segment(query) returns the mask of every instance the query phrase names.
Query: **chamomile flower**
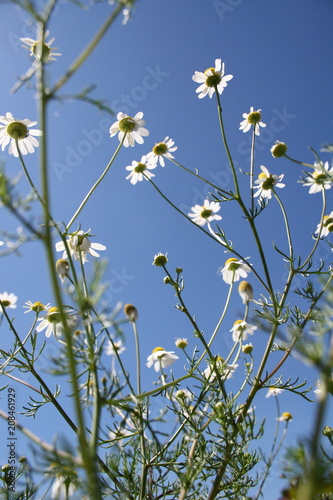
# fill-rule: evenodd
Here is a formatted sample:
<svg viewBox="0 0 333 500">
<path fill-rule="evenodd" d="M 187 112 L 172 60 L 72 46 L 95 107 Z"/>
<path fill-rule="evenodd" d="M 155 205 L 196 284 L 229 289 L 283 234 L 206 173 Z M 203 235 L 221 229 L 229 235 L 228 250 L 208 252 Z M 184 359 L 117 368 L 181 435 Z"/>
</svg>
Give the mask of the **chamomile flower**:
<svg viewBox="0 0 333 500">
<path fill-rule="evenodd" d="M 67 498 L 71 498 L 74 494 L 76 489 L 76 484 L 78 481 L 76 473 L 74 474 L 71 470 L 71 475 L 66 476 L 64 475 L 57 475 L 55 480 L 52 486 L 51 495 L 51 499 L 58 500 L 62 500 Z"/>
<path fill-rule="evenodd" d="M 320 233 L 319 237 L 322 238 L 328 236 L 332 231 L 333 233 L 333 211 L 328 215 L 323 216 L 323 220 L 322 224 L 319 223 L 315 232 L 317 235 L 320 231 Z"/>
<path fill-rule="evenodd" d="M 4 293 L 0 293 L 0 301 L 3 307 L 7 309 L 14 309 L 17 307 L 16 303 L 18 298 L 15 294 L 6 292 L 2 292 Z M 0 308 L 0 313 L 2 313 L 2 308 Z"/>
<path fill-rule="evenodd" d="M 249 301 L 249 300 L 253 299 L 253 289 L 250 283 L 246 281 L 241 281 L 238 287 L 238 291 L 243 303 L 243 304 L 247 304 Z"/>
<path fill-rule="evenodd" d="M 191 208 L 192 212 L 187 214 L 197 225 L 203 226 L 207 223 L 209 223 L 215 220 L 221 220 L 222 216 L 218 215 L 217 213 L 220 209 L 220 205 L 218 202 L 210 201 L 206 198 L 203 205 L 196 205 Z"/>
<path fill-rule="evenodd" d="M 250 130 L 251 126 L 253 125 L 254 127 L 255 135 L 259 136 L 260 134 L 260 127 L 264 128 L 267 125 L 261 121 L 261 109 L 260 109 L 256 111 L 255 112 L 253 107 L 251 107 L 249 113 L 243 113 L 243 115 L 242 115 L 244 119 L 240 124 L 239 130 L 243 130 L 244 134 L 245 133 Z"/>
<path fill-rule="evenodd" d="M 175 144 L 173 140 L 167 136 L 162 142 L 158 143 L 156 143 L 152 150 L 147 156 L 149 158 L 153 158 L 163 167 L 165 167 L 165 164 L 164 157 L 170 159 L 174 159 L 174 157 L 171 153 L 177 150 L 177 146 L 173 145 Z"/>
<path fill-rule="evenodd" d="M 192 80 L 196 82 L 201 84 L 196 90 L 199 99 L 204 98 L 208 94 L 210 99 L 217 88 L 218 93 L 221 95 L 228 82 L 234 77 L 232 75 L 228 75 L 224 76 L 225 70 L 225 64 L 219 59 L 215 59 L 215 68 L 209 68 L 202 72 L 195 71 L 195 73 L 192 77 Z"/>
<path fill-rule="evenodd" d="M 126 348 L 123 344 L 121 340 L 115 341 L 112 344 L 111 340 L 108 340 L 105 345 L 105 351 L 106 355 L 109 355 L 116 356 L 116 353 L 120 354 L 119 355 L 126 350 Z"/>
<path fill-rule="evenodd" d="M 174 354 L 174 351 L 167 351 L 161 347 L 156 347 L 148 357 L 146 365 L 149 368 L 153 366 L 156 372 L 169 366 L 173 364 L 175 360 L 180 358 Z"/>
<path fill-rule="evenodd" d="M 143 137 L 149 136 L 149 132 L 145 127 L 144 129 L 145 121 L 141 118 L 143 118 L 143 112 L 138 112 L 133 118 L 121 112 L 117 113 L 117 121 L 113 124 L 111 126 L 109 130 L 110 134 L 110 138 L 114 136 L 118 133 L 118 138 L 121 143 L 124 138 L 124 143 L 123 143 L 125 147 L 134 146 L 136 141 L 139 144 L 143 144 L 144 140 Z"/>
<path fill-rule="evenodd" d="M 89 233 L 91 232 L 91 228 L 86 232 L 80 230 L 70 235 L 69 239 L 67 239 L 67 243 L 71 256 L 76 260 L 80 260 L 81 257 L 83 263 L 88 262 L 87 257 L 87 253 L 95 257 L 100 257 L 96 250 L 102 251 L 106 249 L 106 247 L 99 243 L 91 243 L 89 239 L 90 238 Z M 64 241 L 60 241 L 56 243 L 55 247 L 57 252 L 63 251 L 63 259 L 67 258 L 67 253 L 65 247 Z"/>
<path fill-rule="evenodd" d="M 215 368 L 213 362 L 209 362 L 207 367 L 202 373 L 205 379 L 209 382 L 213 382 L 216 377 L 216 369 L 223 379 L 227 379 L 232 377 L 234 372 L 238 366 L 238 364 L 230 365 L 225 363 L 223 358 L 218 355 L 215 358 Z"/>
<path fill-rule="evenodd" d="M 257 328 L 257 326 L 251 325 L 246 322 L 247 321 L 240 320 L 236 320 L 238 321 L 235 321 L 233 326 L 230 331 L 231 333 L 232 331 L 232 337 L 234 342 L 238 342 L 240 340 L 246 340 L 248 335 L 253 335 L 254 332 Z"/>
<path fill-rule="evenodd" d="M 287 422 L 291 421 L 293 417 L 291 413 L 287 412 L 283 412 L 281 416 L 278 418 L 276 419 L 279 421 L 283 421 Z"/>
<path fill-rule="evenodd" d="M 286 185 L 280 182 L 284 178 L 284 174 L 279 175 L 281 176 L 271 174 L 266 167 L 262 166 L 261 167 L 260 167 L 262 171 L 259 175 L 257 180 L 254 183 L 259 185 L 253 187 L 258 191 L 254 194 L 254 198 L 255 197 L 259 196 L 263 198 L 271 199 L 272 195 L 272 189 L 276 187 L 282 188 Z"/>
<path fill-rule="evenodd" d="M 19 39 L 23 42 L 22 48 L 23 47 L 26 49 L 30 50 L 30 56 L 31 56 L 38 60 L 43 60 L 44 63 L 48 63 L 56 60 L 56 57 L 60 56 L 63 54 L 55 52 L 58 48 L 52 48 L 51 46 L 55 39 L 56 38 L 52 38 L 48 41 L 45 41 L 49 35 L 49 31 L 46 31 L 44 35 L 44 40 L 41 42 L 27 37 Z"/>
<path fill-rule="evenodd" d="M 156 159 L 152 157 L 148 158 L 149 157 L 145 155 L 141 157 L 141 162 L 133 161 L 131 166 L 126 166 L 126 170 L 130 171 L 130 174 L 125 178 L 130 180 L 131 184 L 135 185 L 137 182 L 141 182 L 144 179 L 148 180 L 156 175 L 150 171 L 157 167 Z"/>
<path fill-rule="evenodd" d="M 269 387 L 267 392 L 265 396 L 267 398 L 268 398 L 272 396 L 277 396 L 283 392 L 283 389 L 274 387 Z"/>
<path fill-rule="evenodd" d="M 68 278 L 69 274 L 69 262 L 65 259 L 58 259 L 56 263 L 56 270 L 60 279 L 62 283 L 64 283 L 66 278 Z"/>
<path fill-rule="evenodd" d="M 19 149 L 22 155 L 34 152 L 34 148 L 39 146 L 39 143 L 34 136 L 41 136 L 42 132 L 41 130 L 30 128 L 36 125 L 37 121 L 30 121 L 29 119 L 19 120 L 15 119 L 11 113 L 7 111 L 6 116 L 0 116 L 0 143 L 2 151 L 4 151 L 5 147 L 9 144 L 8 152 L 15 157 L 19 157 L 19 154 L 16 142 L 17 141 Z"/>
<path fill-rule="evenodd" d="M 305 179 L 305 182 L 303 182 L 303 186 L 310 186 L 309 193 L 314 194 L 322 191 L 322 189 L 329 189 L 332 187 L 333 177 L 333 166 L 329 169 L 329 163 L 327 160 L 325 163 L 321 162 L 314 162 L 314 171 L 310 173 L 310 171 Z"/>
<path fill-rule="evenodd" d="M 49 337 L 53 334 L 57 337 L 62 335 L 64 328 L 62 320 L 62 316 L 59 307 L 52 307 L 48 309 L 47 314 L 37 320 L 40 322 L 36 329 L 38 333 L 46 329 L 45 336 Z M 71 328 L 75 326 L 77 322 L 77 318 L 75 316 L 65 313 L 67 326 Z"/>
<path fill-rule="evenodd" d="M 32 311 L 34 312 L 37 314 L 39 314 L 41 312 L 47 311 L 50 307 L 50 303 L 49 303 L 45 305 L 38 301 L 33 303 L 29 300 L 30 301 L 26 301 L 24 306 L 22 307 L 26 309 L 28 309 L 24 312 L 27 313 Z"/>
<path fill-rule="evenodd" d="M 225 266 L 218 271 L 222 276 L 223 280 L 228 284 L 231 284 L 240 280 L 240 278 L 246 278 L 248 274 L 251 270 L 250 266 L 245 262 L 236 258 L 230 258 L 225 262 Z"/>
</svg>

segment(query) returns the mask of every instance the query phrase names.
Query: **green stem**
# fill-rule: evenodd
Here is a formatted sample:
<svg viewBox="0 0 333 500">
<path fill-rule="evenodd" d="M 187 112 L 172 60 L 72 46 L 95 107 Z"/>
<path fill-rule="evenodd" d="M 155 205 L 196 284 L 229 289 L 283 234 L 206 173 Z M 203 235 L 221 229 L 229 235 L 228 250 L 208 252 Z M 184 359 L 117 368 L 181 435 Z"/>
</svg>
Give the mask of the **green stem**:
<svg viewBox="0 0 333 500">
<path fill-rule="evenodd" d="M 283 215 L 286 231 L 288 241 L 289 251 L 289 258 L 291 269 L 293 266 L 293 262 L 294 258 L 293 253 L 293 246 L 291 236 L 290 228 L 286 211 L 285 210 L 284 206 L 281 201 L 274 189 L 273 188 L 273 193 L 279 204 Z"/>
<path fill-rule="evenodd" d="M 119 144 L 115 152 L 106 167 L 101 175 L 98 179 L 90 189 L 85 197 L 72 217 L 66 226 L 65 232 L 68 232 L 69 228 L 70 228 L 77 217 L 95 190 L 104 178 L 113 163 L 123 144 L 126 136 L 126 134 L 124 134 L 124 136 L 122 140 Z"/>
<path fill-rule="evenodd" d="M 250 186 L 251 206 L 251 213 L 254 214 L 254 195 L 253 191 L 254 187 L 254 166 L 255 146 L 255 135 L 256 125 L 253 126 L 252 139 L 251 151 L 250 168 Z"/>
</svg>

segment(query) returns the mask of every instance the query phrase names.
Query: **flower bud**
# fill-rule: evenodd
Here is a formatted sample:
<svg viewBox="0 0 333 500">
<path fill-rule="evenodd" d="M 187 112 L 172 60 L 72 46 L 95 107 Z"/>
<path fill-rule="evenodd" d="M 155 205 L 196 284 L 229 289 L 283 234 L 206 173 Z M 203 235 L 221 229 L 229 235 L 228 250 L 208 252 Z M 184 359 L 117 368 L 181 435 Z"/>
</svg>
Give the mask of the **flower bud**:
<svg viewBox="0 0 333 500">
<path fill-rule="evenodd" d="M 163 254 L 160 252 L 154 256 L 154 260 L 152 264 L 153 265 L 160 267 L 164 266 L 166 265 L 168 261 L 167 254 Z"/>
<path fill-rule="evenodd" d="M 66 277 L 68 277 L 69 269 L 69 264 L 67 260 L 63 259 L 58 259 L 56 263 L 56 270 L 60 279 L 63 284 L 64 282 Z"/>
<path fill-rule="evenodd" d="M 135 306 L 131 304 L 125 304 L 124 307 L 124 314 L 126 315 L 130 322 L 134 322 L 137 320 L 138 316 L 138 312 Z"/>
<path fill-rule="evenodd" d="M 238 287 L 238 291 L 243 302 L 243 304 L 247 304 L 249 300 L 253 298 L 253 289 L 250 283 L 246 281 L 241 281 Z"/>
<path fill-rule="evenodd" d="M 286 154 L 287 150 L 288 149 L 286 144 L 282 142 L 278 141 L 276 141 L 274 145 L 270 148 L 272 149 L 270 150 L 273 157 L 278 158 L 282 157 Z"/>
<path fill-rule="evenodd" d="M 175 343 L 176 347 L 180 348 L 181 349 L 185 349 L 187 347 L 188 343 L 186 338 L 180 338 L 176 339 Z"/>
<path fill-rule="evenodd" d="M 251 343 L 249 344 L 243 345 L 242 347 L 242 351 L 244 354 L 248 354 L 252 353 L 253 349 L 253 345 Z"/>
</svg>

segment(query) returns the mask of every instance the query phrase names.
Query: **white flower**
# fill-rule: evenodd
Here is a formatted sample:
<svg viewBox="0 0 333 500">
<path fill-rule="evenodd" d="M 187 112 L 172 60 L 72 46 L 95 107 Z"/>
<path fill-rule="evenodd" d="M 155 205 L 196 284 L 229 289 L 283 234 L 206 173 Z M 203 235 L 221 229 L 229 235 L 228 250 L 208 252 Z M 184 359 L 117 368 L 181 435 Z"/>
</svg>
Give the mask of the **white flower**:
<svg viewBox="0 0 333 500">
<path fill-rule="evenodd" d="M 192 80 L 196 82 L 201 84 L 196 90 L 200 99 L 204 97 L 208 94 L 211 99 L 216 87 L 220 95 L 223 91 L 226 86 L 227 86 L 227 82 L 231 80 L 233 77 L 232 75 L 228 75 L 224 76 L 225 66 L 220 59 L 215 59 L 215 68 L 209 68 L 202 72 L 195 71 L 195 73 L 192 77 Z"/>
<path fill-rule="evenodd" d="M 111 340 L 108 340 L 105 345 L 105 351 L 106 355 L 109 355 L 116 356 L 116 351 L 119 355 L 120 354 L 124 351 L 125 351 L 126 347 L 124 346 L 123 345 L 121 340 L 115 341 L 112 344 Z"/>
<path fill-rule="evenodd" d="M 16 305 L 17 299 L 18 297 L 14 294 L 12 293 L 8 294 L 8 292 L 2 292 L 4 293 L 0 293 L 0 301 L 3 307 L 7 309 L 14 309 L 18 306 Z M 0 308 L 0 313 L 2 313 L 2 308 Z"/>
<path fill-rule="evenodd" d="M 329 189 L 332 187 L 333 175 L 333 167 L 329 168 L 329 164 L 327 160 L 324 164 L 321 161 L 320 163 L 316 162 L 314 164 L 314 171 L 307 176 L 303 185 L 304 186 L 310 186 L 309 193 L 312 194 L 320 192 L 324 189 Z"/>
<path fill-rule="evenodd" d="M 80 260 L 81 257 L 83 263 L 87 261 L 87 253 L 95 257 L 99 257 L 100 256 L 95 250 L 103 251 L 107 248 L 103 245 L 98 243 L 91 243 L 88 237 L 91 230 L 90 228 L 87 232 L 81 230 L 71 234 L 69 239 L 67 239 L 67 243 L 71 256 L 76 260 Z M 63 251 L 63 259 L 67 258 L 67 253 L 65 247 L 64 241 L 60 241 L 55 244 L 56 251 Z"/>
<path fill-rule="evenodd" d="M 175 342 L 176 347 L 181 349 L 185 349 L 188 345 L 188 343 L 187 338 L 177 338 Z"/>
<path fill-rule="evenodd" d="M 65 259 L 58 259 L 56 263 L 56 270 L 60 279 L 62 283 L 64 283 L 66 278 L 68 278 L 69 272 L 69 264 L 67 260 Z"/>
<path fill-rule="evenodd" d="M 243 115 L 242 115 L 244 119 L 240 124 L 239 130 L 243 130 L 244 134 L 245 133 L 250 130 L 251 126 L 253 125 L 254 127 L 255 135 L 259 136 L 260 134 L 260 127 L 266 127 L 266 124 L 261 121 L 261 109 L 260 109 L 256 111 L 255 112 L 253 107 L 251 107 L 249 113 L 243 113 Z"/>
<path fill-rule="evenodd" d="M 191 207 L 192 213 L 188 213 L 188 216 L 194 220 L 192 221 L 201 226 L 203 226 L 207 223 L 209 223 L 215 220 L 222 220 L 222 217 L 216 213 L 220 210 L 220 204 L 217 202 L 211 202 L 205 198 L 204 205 L 200 206 L 201 205 L 196 205 Z"/>
<path fill-rule="evenodd" d="M 54 42 L 55 38 L 51 38 L 48 42 L 46 39 L 49 35 L 49 31 L 46 31 L 44 35 L 44 39 L 42 43 L 36 40 L 27 37 L 19 39 L 23 42 L 22 48 L 23 47 L 30 50 L 30 56 L 31 56 L 38 60 L 42 59 L 44 63 L 48 63 L 56 60 L 55 56 L 60 56 L 63 54 L 54 52 L 58 48 L 51 48 L 52 43 Z"/>
<path fill-rule="evenodd" d="M 38 122 L 27 119 L 21 120 L 16 120 L 10 112 L 6 112 L 6 116 L 0 116 L 0 141 L 2 152 L 9 143 L 9 154 L 13 154 L 13 156 L 18 157 L 19 153 L 17 148 L 16 141 L 17 140 L 19 145 L 19 149 L 22 155 L 34 152 L 34 148 L 39 146 L 39 143 L 34 136 L 41 136 L 43 131 L 36 129 L 28 129 L 34 126 Z"/>
<path fill-rule="evenodd" d="M 58 307 L 52 307 L 48 309 L 48 310 L 46 315 L 38 319 L 40 322 L 36 329 L 37 332 L 40 332 L 46 329 L 45 333 L 46 337 L 50 337 L 52 333 L 57 337 L 62 335 L 64 327 L 62 321 L 62 316 Z M 66 322 L 68 327 L 72 327 L 76 325 L 77 321 L 77 317 L 65 313 L 66 315 Z"/>
<path fill-rule="evenodd" d="M 148 158 L 148 156 L 143 155 L 140 162 L 132 161 L 132 165 L 126 167 L 126 170 L 130 171 L 130 174 L 125 178 L 130 180 L 131 184 L 135 185 L 137 182 L 141 182 L 145 178 L 147 180 L 155 176 L 150 170 L 156 169 L 156 159 L 152 157 Z"/>
<path fill-rule="evenodd" d="M 216 369 L 223 379 L 228 379 L 232 377 L 234 372 L 238 366 L 238 364 L 230 365 L 225 363 L 223 359 L 219 355 L 215 357 L 215 368 L 212 362 L 208 363 L 207 367 L 202 373 L 205 378 L 209 382 L 213 382 L 216 378 Z"/>
<path fill-rule="evenodd" d="M 323 220 L 322 224 L 318 224 L 315 232 L 316 234 L 320 232 L 319 238 L 320 236 L 320 238 L 328 236 L 330 232 L 333 232 L 333 211 L 328 215 L 323 216 Z"/>
<path fill-rule="evenodd" d="M 124 144 L 125 148 L 126 147 L 135 145 L 135 140 L 138 144 L 142 144 L 144 142 L 143 137 L 149 136 L 149 131 L 142 126 L 146 124 L 142 118 L 144 113 L 138 112 L 133 119 L 120 111 L 117 115 L 117 121 L 113 124 L 111 126 L 109 130 L 110 132 L 110 137 L 112 137 L 118 133 L 118 138 L 121 143 L 125 135 Z"/>
<path fill-rule="evenodd" d="M 279 418 L 276 419 L 279 421 L 283 421 L 287 422 L 291 421 L 293 417 L 292 418 L 292 414 L 288 412 L 284 412 Z"/>
<path fill-rule="evenodd" d="M 156 372 L 173 364 L 175 360 L 180 358 L 174 354 L 174 351 L 167 351 L 161 347 L 156 347 L 152 352 L 152 354 L 148 356 L 146 366 L 149 368 L 153 366 Z"/>
<path fill-rule="evenodd" d="M 269 387 L 265 397 L 268 398 L 272 396 L 277 396 L 283 392 L 283 389 L 278 388 L 274 387 Z"/>
<path fill-rule="evenodd" d="M 230 258 L 225 262 L 225 266 L 218 271 L 222 274 L 223 280 L 228 284 L 232 284 L 232 283 L 240 280 L 240 278 L 246 278 L 248 274 L 251 270 L 250 266 L 245 262 L 236 258 Z"/>
<path fill-rule="evenodd" d="M 249 300 L 253 299 L 253 289 L 250 283 L 246 281 L 241 281 L 238 287 L 238 290 L 239 294 L 242 299 L 243 304 L 247 304 L 249 301 Z"/>
<path fill-rule="evenodd" d="M 22 306 L 28 310 L 24 312 L 27 313 L 31 311 L 32 311 L 38 314 L 39 313 L 45 311 L 47 311 L 50 307 L 50 303 L 49 303 L 45 305 L 38 301 L 34 303 L 33 304 L 30 300 L 25 302 L 26 305 Z"/>
<path fill-rule="evenodd" d="M 271 199 L 272 195 L 272 189 L 275 187 L 282 188 L 286 185 L 280 182 L 284 178 L 284 174 L 279 176 L 270 174 L 267 168 L 263 166 L 260 166 L 262 171 L 259 175 L 257 180 L 254 182 L 259 185 L 253 187 L 258 190 L 254 195 L 254 197 L 260 196 L 263 198 Z"/>
<path fill-rule="evenodd" d="M 69 477 L 59 476 L 57 476 L 53 484 L 51 494 L 51 498 L 57 500 L 65 500 L 72 497 L 75 491 L 75 486 Z"/>
<path fill-rule="evenodd" d="M 257 326 L 251 325 L 246 322 L 247 321 L 238 320 L 236 321 L 235 321 L 233 326 L 230 331 L 231 332 L 233 333 L 232 337 L 234 342 L 238 342 L 240 340 L 246 340 L 248 335 L 253 335 L 254 332 L 257 328 Z"/>
<path fill-rule="evenodd" d="M 177 146 L 173 146 L 175 144 L 173 140 L 167 136 L 162 142 L 158 143 L 156 143 L 152 150 L 147 156 L 149 158 L 154 158 L 163 168 L 165 165 L 164 157 L 170 159 L 174 159 L 174 156 L 170 153 L 177 150 Z"/>
</svg>

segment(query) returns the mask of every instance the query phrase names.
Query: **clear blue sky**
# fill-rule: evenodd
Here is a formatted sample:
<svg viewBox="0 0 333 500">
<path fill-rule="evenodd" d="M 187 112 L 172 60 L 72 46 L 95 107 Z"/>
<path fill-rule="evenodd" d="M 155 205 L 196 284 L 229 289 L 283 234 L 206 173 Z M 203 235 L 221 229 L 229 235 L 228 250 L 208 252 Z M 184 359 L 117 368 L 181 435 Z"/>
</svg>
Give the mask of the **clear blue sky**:
<svg viewBox="0 0 333 500">
<path fill-rule="evenodd" d="M 150 134 L 144 144 L 121 152 L 107 177 L 80 216 L 81 229 L 92 229 L 96 241 L 106 245 L 109 264 L 106 279 L 112 284 L 106 298 L 113 307 L 118 301 L 135 303 L 140 315 L 139 327 L 143 360 L 158 345 L 173 351 L 175 337 L 187 337 L 193 349 L 192 327 L 174 307 L 175 301 L 172 290 L 163 284 L 163 272 L 151 265 L 155 252 L 168 252 L 170 271 L 179 266 L 184 269 L 185 297 L 201 328 L 208 335 L 218 320 L 228 289 L 216 272 L 228 258 L 220 247 L 173 211 L 146 181 L 133 186 L 127 181 L 125 167 L 149 151 L 154 144 L 169 135 L 177 144 L 176 160 L 214 182 L 223 182 L 224 189 L 232 189 L 232 182 L 220 137 L 215 99 L 197 99 L 192 74 L 214 65 L 215 57 L 226 63 L 226 73 L 235 76 L 222 95 L 225 125 L 231 151 L 239 169 L 248 170 L 250 135 L 238 130 L 242 115 L 252 106 L 262 109 L 262 119 L 268 126 L 257 141 L 256 166 L 264 165 L 275 174 L 284 173 L 286 186 L 281 195 L 289 215 L 297 251 L 305 256 L 312 244 L 311 235 L 320 219 L 321 195 L 309 196 L 307 189 L 297 183 L 301 171 L 295 164 L 271 158 L 270 147 L 275 140 L 287 142 L 291 156 L 312 163 L 313 157 L 307 146 L 319 149 L 323 143 L 332 141 L 333 105 L 330 97 L 332 84 L 333 5 L 330 0 L 226 1 L 188 0 L 140 0 L 126 27 L 118 21 L 80 71 L 63 89 L 63 94 L 71 94 L 93 84 L 97 85 L 92 97 L 107 99 L 113 109 L 133 115 L 142 110 Z M 116 138 L 110 139 L 105 127 L 105 118 L 115 121 L 89 105 L 72 101 L 51 105 L 49 122 L 50 168 L 53 213 L 55 220 L 67 222 L 89 188 L 103 170 L 118 143 Z M 0 115 L 10 111 L 18 119 L 37 117 L 32 90 L 24 88 L 13 95 L 9 94 L 17 76 L 29 68 L 28 52 L 20 47 L 19 37 L 36 35 L 20 8 L 4 3 L 0 10 L 0 54 L 2 65 L 0 81 Z M 103 21 L 111 7 L 107 3 L 91 6 L 88 12 L 61 0 L 49 28 L 62 56 L 48 68 L 52 82 L 66 69 Z M 19 297 L 16 318 L 24 330 L 27 319 L 21 309 L 26 300 L 52 302 L 42 251 L 35 242 L 23 248 L 20 255 L 1 259 L 1 291 L 15 292 Z M 155 170 L 157 185 L 185 212 L 205 197 L 207 189 L 168 162 L 166 167 Z M 270 253 L 276 291 L 281 290 L 285 268 L 272 249 L 272 241 L 286 249 L 281 216 L 274 202 L 261 217 L 260 231 L 266 248 Z M 230 205 L 223 205 L 221 225 L 242 255 L 257 259 L 253 243 L 238 212 Z M 281 409 L 295 414 L 287 440 L 291 444 L 309 428 L 313 409 L 300 399 L 283 394 L 280 399 Z M 274 401 L 264 399 L 264 393 L 257 403 L 258 414 L 269 422 L 263 443 L 268 447 L 276 416 Z M 214 347 L 222 356 L 229 330 L 242 309 L 239 297 L 235 294 L 229 316 Z M 316 379 L 316 373 L 292 358 L 283 369 L 284 376 L 307 378 L 311 386 Z M 277 500 L 282 485 L 275 466 L 272 479 L 265 491 L 265 500 Z M 19 162 L 5 152 L 0 152 L 0 159 L 6 162 L 6 172 L 12 175 L 20 171 Z M 263 352 L 267 338 L 265 332 L 258 332 L 251 340 L 258 353 Z M 124 362 L 134 361 L 134 345 L 129 327 Z M 27 166 L 38 184 L 37 155 L 28 155 Z M 143 368 L 143 389 L 150 390 L 156 373 Z M 13 220 L 1 208 L 1 227 L 13 228 Z M 56 416 L 52 423 L 52 432 L 60 432 L 61 423 Z M 176 376 L 183 374 L 183 364 L 181 360 L 173 369 Z M 23 178 L 18 187 L 28 193 L 27 182 Z M 41 431 L 44 439 L 51 440 L 48 428 Z M 332 194 L 328 191 L 328 210 L 332 210 Z M 323 258 L 329 257 L 323 245 L 319 250 Z M 30 422 L 32 429 L 39 430 L 38 422 Z M 330 155 L 323 153 L 323 160 L 331 160 Z M 19 404 L 24 404 L 24 390 Z"/>
</svg>

